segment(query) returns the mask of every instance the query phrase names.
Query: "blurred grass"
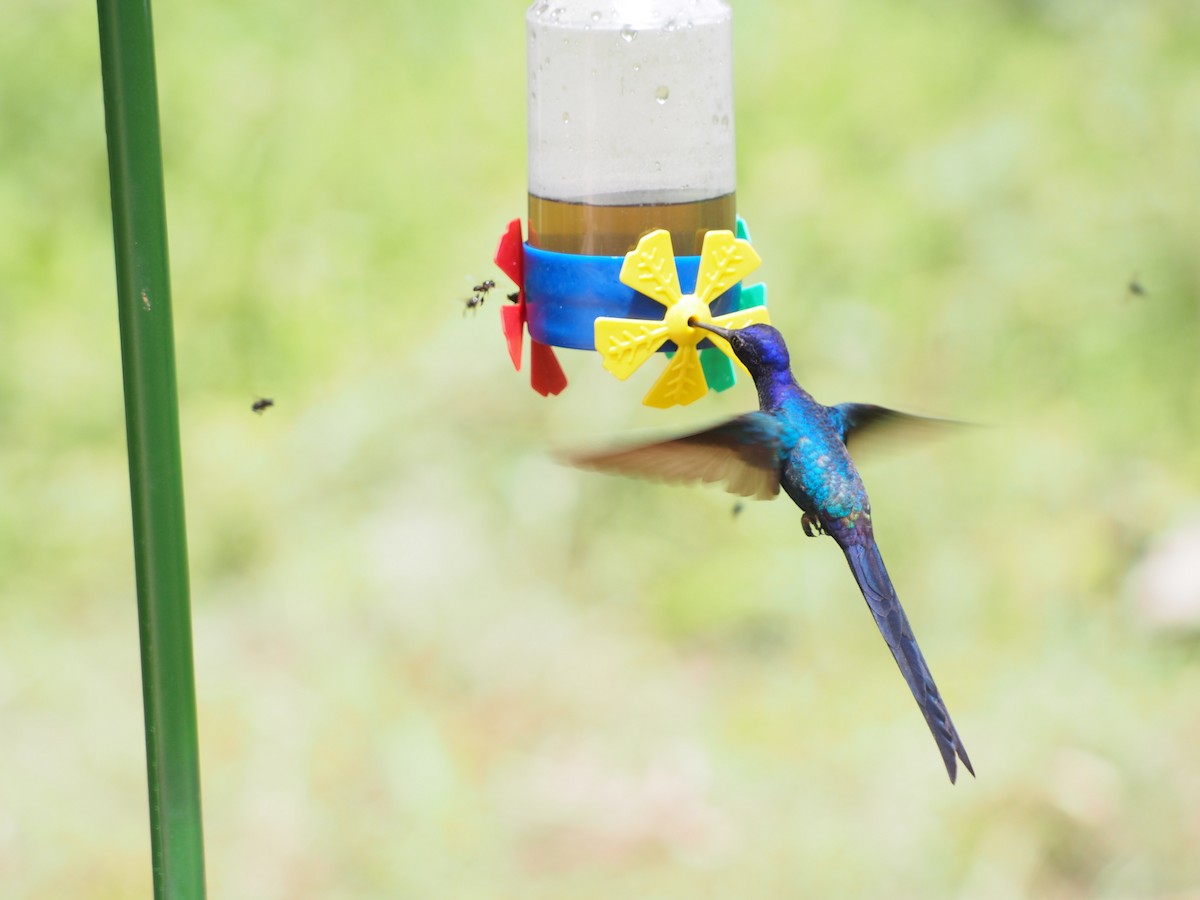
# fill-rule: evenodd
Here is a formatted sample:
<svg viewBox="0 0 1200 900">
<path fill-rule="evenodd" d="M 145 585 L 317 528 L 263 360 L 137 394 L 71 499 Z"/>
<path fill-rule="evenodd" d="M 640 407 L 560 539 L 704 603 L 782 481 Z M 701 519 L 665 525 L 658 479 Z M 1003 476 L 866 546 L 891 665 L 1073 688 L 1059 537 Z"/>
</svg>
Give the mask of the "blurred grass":
<svg viewBox="0 0 1200 900">
<path fill-rule="evenodd" d="M 184 434 L 210 887 L 213 897 L 1200 896 L 1200 662 L 1194 641 L 1159 638 L 1138 628 L 1123 591 L 1128 572 L 1155 537 L 1200 510 L 1200 193 L 1200 9 L 1193 2 L 737 3 L 740 210 L 752 226 L 776 320 L 788 336 L 801 380 L 826 402 L 856 399 L 988 423 L 978 434 L 866 465 L 882 548 L 981 777 L 953 788 L 833 546 L 801 540 L 798 513 L 784 503 L 753 505 L 735 519 L 728 496 L 610 480 L 557 468 L 545 450 L 643 428 L 679 430 L 751 407 L 746 387 L 666 415 L 637 407 L 653 372 L 620 386 L 584 354 L 565 354 L 571 389 L 547 402 L 508 368 L 490 302 L 474 320 L 456 302 L 484 274 L 498 233 L 524 205 L 523 3 L 354 7 L 226 2 L 155 6 Z M 110 228 L 94 12 L 88 4 L 21 1 L 0 8 L 0 429 L 0 881 L 9 897 L 125 897 L 149 893 L 147 817 Z M 278 401 L 261 419 L 248 411 L 259 394 Z"/>
</svg>

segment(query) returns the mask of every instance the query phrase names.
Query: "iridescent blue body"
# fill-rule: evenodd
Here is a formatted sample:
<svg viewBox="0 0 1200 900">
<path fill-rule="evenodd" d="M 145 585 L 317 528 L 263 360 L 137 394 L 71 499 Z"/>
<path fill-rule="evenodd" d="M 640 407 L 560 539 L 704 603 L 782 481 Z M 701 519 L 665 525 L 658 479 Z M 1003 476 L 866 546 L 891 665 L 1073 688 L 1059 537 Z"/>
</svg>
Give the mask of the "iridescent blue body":
<svg viewBox="0 0 1200 900">
<path fill-rule="evenodd" d="M 870 516 L 868 498 L 860 476 L 845 447 L 840 427 L 831 410 L 818 402 L 796 382 L 784 357 L 783 367 L 770 369 L 756 379 L 761 411 L 778 419 L 785 428 L 780 441 L 783 489 L 804 511 L 820 519 L 823 526 L 830 527 L 845 520 L 844 527 L 852 529 L 864 518 L 869 524 Z"/>
<path fill-rule="evenodd" d="M 675 481 L 722 481 L 732 493 L 769 498 L 782 488 L 803 511 L 804 532 L 830 534 L 842 550 L 876 622 L 918 704 L 935 739 L 952 783 L 956 779 L 957 759 L 974 775 L 971 764 L 917 643 L 875 542 L 867 493 L 846 444 L 882 425 L 928 421 L 875 406 L 856 404 L 823 406 L 797 383 L 791 371 L 788 349 L 778 330 L 766 325 L 753 325 L 737 331 L 693 322 L 725 339 L 755 379 L 761 409 L 696 434 L 615 451 L 578 455 L 572 461 L 592 468 Z"/>
</svg>

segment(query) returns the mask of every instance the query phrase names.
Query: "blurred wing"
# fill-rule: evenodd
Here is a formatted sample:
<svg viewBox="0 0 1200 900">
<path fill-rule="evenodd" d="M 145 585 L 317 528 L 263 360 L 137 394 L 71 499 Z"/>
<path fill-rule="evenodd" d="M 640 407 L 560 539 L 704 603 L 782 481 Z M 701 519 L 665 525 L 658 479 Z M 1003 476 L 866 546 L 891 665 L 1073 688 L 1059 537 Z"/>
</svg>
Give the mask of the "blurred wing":
<svg viewBox="0 0 1200 900">
<path fill-rule="evenodd" d="M 781 427 L 774 417 L 755 411 L 704 431 L 670 440 L 606 451 L 566 454 L 563 459 L 573 465 L 605 472 L 676 483 L 721 483 L 732 494 L 769 500 L 779 492 L 781 463 L 780 448 Z"/>
<path fill-rule="evenodd" d="M 904 413 L 877 405 L 850 403 L 844 403 L 829 408 L 847 448 L 856 456 L 875 451 L 886 446 L 896 447 L 947 434 L 966 427 L 971 424 L 954 420 L 925 417 Z"/>
</svg>

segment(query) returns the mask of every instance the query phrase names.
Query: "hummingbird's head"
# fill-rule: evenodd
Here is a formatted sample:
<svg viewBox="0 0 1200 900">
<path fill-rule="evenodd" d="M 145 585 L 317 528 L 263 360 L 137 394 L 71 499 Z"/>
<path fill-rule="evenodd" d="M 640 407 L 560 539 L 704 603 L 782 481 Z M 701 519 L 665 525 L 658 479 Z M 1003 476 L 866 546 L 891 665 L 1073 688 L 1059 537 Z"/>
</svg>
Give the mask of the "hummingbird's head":
<svg viewBox="0 0 1200 900">
<path fill-rule="evenodd" d="M 739 359 L 754 376 L 790 369 L 790 355 L 782 334 L 772 326 L 764 324 L 753 324 L 741 329 L 730 329 L 693 320 L 692 325 L 717 335 L 727 341 Z"/>
</svg>

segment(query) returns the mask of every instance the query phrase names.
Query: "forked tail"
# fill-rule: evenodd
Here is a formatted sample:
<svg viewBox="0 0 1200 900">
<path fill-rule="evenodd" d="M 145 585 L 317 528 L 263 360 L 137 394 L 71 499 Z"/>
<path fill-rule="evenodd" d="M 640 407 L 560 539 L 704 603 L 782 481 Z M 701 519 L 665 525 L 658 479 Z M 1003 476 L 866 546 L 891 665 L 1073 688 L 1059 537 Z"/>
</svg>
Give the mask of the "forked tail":
<svg viewBox="0 0 1200 900">
<path fill-rule="evenodd" d="M 879 628 L 915 698 L 938 745 L 951 781 L 955 782 L 957 773 L 956 756 L 974 777 L 974 770 L 914 636 L 909 622 L 902 608 L 873 537 L 865 541 L 844 543 L 841 547 Z"/>
</svg>

